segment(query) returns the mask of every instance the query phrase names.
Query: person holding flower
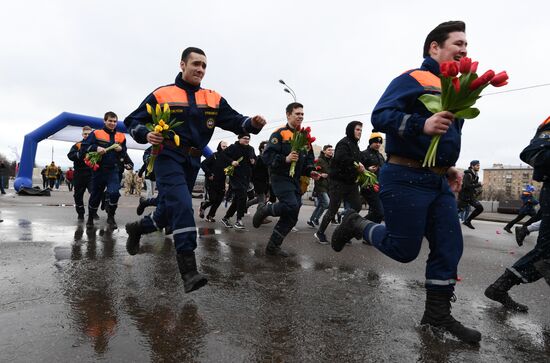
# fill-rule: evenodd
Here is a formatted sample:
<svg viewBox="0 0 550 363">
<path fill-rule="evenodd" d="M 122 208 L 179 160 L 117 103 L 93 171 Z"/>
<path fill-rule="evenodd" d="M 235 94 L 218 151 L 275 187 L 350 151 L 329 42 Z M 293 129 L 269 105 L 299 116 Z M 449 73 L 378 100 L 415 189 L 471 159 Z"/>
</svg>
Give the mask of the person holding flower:
<svg viewBox="0 0 550 363">
<path fill-rule="evenodd" d="M 302 129 L 301 125 L 304 117 L 303 105 L 297 102 L 288 105 L 286 109 L 287 124 L 273 132 L 265 149 L 261 156 L 264 162 L 268 166 L 271 177 L 271 185 L 278 202 L 271 204 L 259 204 L 253 218 L 253 226 L 258 229 L 266 217 L 271 216 L 280 217 L 273 230 L 266 247 L 266 255 L 288 257 L 288 252 L 280 248 L 284 239 L 296 224 L 302 203 L 300 185 L 300 179 L 302 175 L 310 176 L 316 181 L 320 175 L 315 171 L 313 150 L 304 147 L 294 150 L 291 141 L 297 139 L 295 133 L 301 132 L 309 136 L 309 129 Z"/>
<path fill-rule="evenodd" d="M 258 134 L 266 122 L 265 117 L 258 115 L 251 117 L 244 116 L 235 111 L 220 94 L 212 90 L 201 88 L 201 82 L 206 72 L 207 60 L 204 50 L 194 47 L 188 47 L 182 53 L 180 63 L 181 72 L 177 76 L 173 84 L 160 87 L 148 95 L 138 108 L 127 117 L 124 122 L 133 138 L 140 144 L 149 143 L 154 146 L 151 157 L 155 160 L 153 165 L 158 189 L 158 205 L 153 215 L 126 225 L 128 236 L 126 247 L 130 255 L 138 254 L 141 235 L 167 227 L 172 229 L 177 261 L 186 294 L 198 289 L 207 284 L 207 278 L 198 272 L 194 250 L 197 246 L 197 234 L 193 211 L 191 195 L 200 166 L 202 151 L 210 141 L 216 126 L 236 134 L 244 132 Z M 155 115 L 170 113 L 175 123 L 170 120 L 162 120 L 166 124 L 175 126 L 166 132 L 148 128 L 153 120 L 153 110 Z"/>
<path fill-rule="evenodd" d="M 81 147 L 82 153 L 96 152 L 102 156 L 98 163 L 99 167 L 93 168 L 91 182 L 92 188 L 89 199 L 88 206 L 88 215 L 87 226 L 91 228 L 94 224 L 94 215 L 97 215 L 97 211 L 103 197 L 103 193 L 107 188 L 107 194 L 108 202 L 106 206 L 107 216 L 107 224 L 112 228 L 116 230 L 117 226 L 114 218 L 120 196 L 119 190 L 120 186 L 119 160 L 126 152 L 126 141 L 124 133 L 116 131 L 118 116 L 113 112 L 109 111 L 104 116 L 104 128 L 100 130 L 95 130 L 89 134 L 89 136 L 82 141 Z M 110 148 L 114 149 L 110 151 L 106 151 Z"/>
<path fill-rule="evenodd" d="M 389 257 L 403 263 L 411 262 L 418 256 L 424 237 L 429 241 L 430 253 L 427 261 L 425 286 L 427 294 L 424 314 L 421 323 L 446 331 L 467 343 L 476 344 L 482 339 L 479 331 L 464 326 L 451 315 L 451 302 L 455 299 L 454 290 L 457 279 L 457 269 L 463 250 L 463 239 L 453 190 L 457 191 L 460 185 L 459 174 L 454 166 L 459 156 L 461 141 L 461 131 L 464 121 L 448 111 L 432 113 L 418 98 L 423 95 L 437 95 L 441 93 L 440 64 L 458 61 L 467 56 L 467 42 L 465 32 L 465 23 L 461 21 L 449 21 L 439 25 L 428 34 L 424 44 L 424 60 L 420 68 L 406 71 L 392 81 L 375 107 L 372 116 L 372 123 L 375 129 L 386 134 L 386 152 L 389 156 L 388 161 L 381 169 L 379 179 L 381 187 L 380 196 L 384 211 L 385 225 L 377 224 L 361 217 L 353 211 L 348 212 L 332 237 L 332 248 L 340 252 L 351 237 L 363 239 Z M 423 166 L 423 162 L 434 135 L 440 135 L 435 166 Z"/>
</svg>

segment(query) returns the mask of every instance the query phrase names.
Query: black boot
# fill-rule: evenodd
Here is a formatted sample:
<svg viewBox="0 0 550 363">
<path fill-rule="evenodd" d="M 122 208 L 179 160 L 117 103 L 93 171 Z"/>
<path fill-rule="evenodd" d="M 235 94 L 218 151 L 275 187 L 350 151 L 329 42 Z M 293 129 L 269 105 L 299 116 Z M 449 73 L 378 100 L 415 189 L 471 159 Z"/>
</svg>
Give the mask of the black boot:
<svg viewBox="0 0 550 363">
<path fill-rule="evenodd" d="M 363 239 L 363 232 L 367 225 L 375 223 L 361 217 L 358 213 L 351 209 L 346 211 L 343 218 L 341 223 L 334 231 L 331 238 L 331 244 L 334 251 L 339 252 L 342 250 L 346 243 L 352 239 L 352 238 Z"/>
<path fill-rule="evenodd" d="M 492 300 L 499 302 L 505 307 L 509 309 L 521 312 L 528 312 L 528 306 L 516 302 L 509 296 L 508 292 L 513 286 L 518 285 L 522 282 L 520 278 L 510 271 L 506 269 L 503 275 L 502 275 L 492 284 L 485 290 L 485 296 Z"/>
<path fill-rule="evenodd" d="M 266 247 L 266 255 L 285 257 L 289 257 L 289 253 L 280 247 L 282 244 L 284 237 L 281 235 L 275 230 L 274 230 Z"/>
<path fill-rule="evenodd" d="M 136 210 L 137 215 L 141 216 L 144 212 L 145 208 L 149 206 L 149 199 L 146 199 L 142 197 L 139 198 L 139 203 Z"/>
<path fill-rule="evenodd" d="M 113 230 L 118 228 L 114 217 L 115 215 L 114 208 L 112 207 L 108 208 L 110 209 L 107 219 L 107 224 L 109 228 L 113 229 Z"/>
<path fill-rule="evenodd" d="M 446 292 L 432 291 L 428 290 L 427 294 L 424 314 L 421 321 L 421 324 L 426 324 L 446 331 L 464 342 L 472 344 L 478 344 L 481 339 L 481 333 L 474 329 L 466 327 L 451 315 L 451 303 L 455 298 L 453 292 Z"/>
<path fill-rule="evenodd" d="M 268 216 L 272 215 L 271 206 L 273 205 L 269 204 L 263 203 L 258 205 L 257 209 L 253 217 L 253 224 L 254 228 L 259 228 L 262 224 L 262 223 Z"/>
<path fill-rule="evenodd" d="M 550 259 L 545 259 L 547 260 L 541 260 L 537 261 L 534 265 L 537 271 L 543 276 L 549 286 L 550 284 Z"/>
<path fill-rule="evenodd" d="M 93 215 L 94 214 L 89 214 L 88 217 L 86 224 L 87 227 L 93 227 L 94 225 L 94 219 L 95 219 Z"/>
<path fill-rule="evenodd" d="M 186 254 L 180 253 L 177 254 L 177 260 L 180 273 L 184 283 L 184 291 L 187 293 L 191 292 L 200 288 L 207 284 L 207 278 L 199 273 L 197 270 L 196 261 L 194 251 Z"/>
<path fill-rule="evenodd" d="M 128 235 L 128 238 L 126 244 L 126 248 L 127 252 L 131 255 L 135 255 L 139 252 L 140 244 L 140 238 L 142 234 L 142 229 L 140 221 L 130 223 L 126 224 L 125 228 Z"/>
<path fill-rule="evenodd" d="M 77 214 L 78 218 L 78 221 L 84 221 L 85 210 L 83 206 L 77 206 L 75 207 Z"/>
<path fill-rule="evenodd" d="M 521 227 L 515 227 L 515 238 L 518 245 L 518 246 L 522 246 L 524 240 L 530 233 L 527 228 L 528 227 L 523 226 Z"/>
<path fill-rule="evenodd" d="M 468 219 L 464 221 L 463 224 L 464 225 L 471 229 L 475 229 L 476 228 L 472 225 L 470 220 Z"/>
</svg>

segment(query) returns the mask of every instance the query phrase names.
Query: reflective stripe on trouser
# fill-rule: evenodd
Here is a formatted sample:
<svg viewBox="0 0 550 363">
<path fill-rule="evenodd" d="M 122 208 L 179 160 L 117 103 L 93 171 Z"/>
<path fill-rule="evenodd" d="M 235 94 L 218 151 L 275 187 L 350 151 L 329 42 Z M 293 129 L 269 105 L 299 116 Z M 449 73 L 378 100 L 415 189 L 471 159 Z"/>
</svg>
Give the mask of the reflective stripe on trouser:
<svg viewBox="0 0 550 363">
<path fill-rule="evenodd" d="M 100 204 L 104 189 L 107 188 L 107 193 L 110 206 L 116 207 L 120 196 L 119 190 L 120 188 L 120 182 L 118 170 L 116 169 L 104 170 L 100 169 L 100 170 L 93 172 L 91 181 L 92 189 L 88 205 L 90 210 L 97 210 Z"/>
<path fill-rule="evenodd" d="M 376 224 L 367 226 L 364 232 L 364 238 L 383 253 L 395 260 L 405 263 L 412 261 L 419 255 L 424 235 L 428 241 L 430 250 L 427 262 L 426 271 L 426 289 L 453 291 L 457 276 L 457 267 L 463 251 L 463 240 L 460 225 L 456 211 L 456 201 L 445 177 L 421 170 L 386 163 L 381 170 L 379 180 L 382 187 L 380 194 L 385 216 L 385 226 Z"/>
<path fill-rule="evenodd" d="M 533 264 L 542 259 L 546 259 L 550 258 L 550 183 L 544 182 L 540 195 L 541 223 L 536 244 L 533 249 L 517 261 L 509 270 L 517 276 L 522 279 L 523 282 L 527 283 L 536 281 L 542 277 L 540 273 L 535 269 Z"/>
<path fill-rule="evenodd" d="M 167 155 L 162 154 L 157 157 L 154 167 L 157 187 L 159 191 L 159 202 L 154 217 L 157 224 L 164 221 L 172 227 L 174 243 L 177 253 L 194 251 L 197 246 L 196 237 L 197 239 L 196 227 L 193 215 L 192 200 L 191 194 L 199 168 L 199 164 L 200 158 L 183 157 L 181 162 L 176 161 L 175 159 Z"/>
<path fill-rule="evenodd" d="M 271 238 L 280 245 L 285 236 L 289 233 L 296 224 L 298 220 L 298 216 L 301 205 L 301 196 L 299 186 L 287 177 L 276 176 L 272 175 L 272 189 L 278 200 L 279 201 L 272 205 L 272 215 L 280 217 L 274 228 Z"/>
</svg>

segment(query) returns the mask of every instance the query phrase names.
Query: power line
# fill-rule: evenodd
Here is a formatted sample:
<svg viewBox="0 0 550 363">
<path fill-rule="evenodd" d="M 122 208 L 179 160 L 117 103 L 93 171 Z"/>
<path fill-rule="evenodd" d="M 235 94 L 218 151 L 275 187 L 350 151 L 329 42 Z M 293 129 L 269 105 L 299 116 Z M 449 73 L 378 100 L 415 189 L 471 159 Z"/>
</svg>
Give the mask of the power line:
<svg viewBox="0 0 550 363">
<path fill-rule="evenodd" d="M 541 84 L 519 88 L 507 90 L 496 92 L 484 94 L 483 96 L 487 96 L 492 95 L 506 93 L 518 91 L 535 88 L 550 86 L 550 83 L 544 83 L 546 84 Z"/>
</svg>

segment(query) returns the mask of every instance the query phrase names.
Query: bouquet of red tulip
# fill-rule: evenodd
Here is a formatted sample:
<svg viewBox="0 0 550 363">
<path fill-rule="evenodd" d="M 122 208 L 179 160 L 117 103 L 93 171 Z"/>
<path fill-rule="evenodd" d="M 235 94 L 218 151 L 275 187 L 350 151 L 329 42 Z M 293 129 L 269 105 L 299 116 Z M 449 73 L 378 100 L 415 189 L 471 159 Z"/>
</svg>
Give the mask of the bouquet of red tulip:
<svg viewBox="0 0 550 363">
<path fill-rule="evenodd" d="M 84 163 L 89 167 L 93 169 L 93 171 L 97 171 L 100 167 L 99 162 L 100 162 L 102 158 L 102 154 L 98 152 L 89 152 L 85 154 Z M 106 153 L 120 146 L 117 142 L 105 149 L 105 153 Z"/>
<path fill-rule="evenodd" d="M 441 81 L 441 95 L 425 94 L 418 98 L 430 112 L 435 113 L 443 111 L 448 111 L 454 114 L 455 118 L 472 119 L 478 116 L 480 112 L 479 109 L 472 107 L 479 98 L 482 91 L 490 84 L 495 87 L 500 87 L 507 84 L 508 77 L 507 73 L 503 71 L 497 74 L 491 70 L 486 71 L 483 75 L 479 76 L 476 74 L 478 62 L 473 62 L 470 58 L 464 57 L 458 62 L 453 61 L 442 63 L 440 66 L 441 73 L 439 77 Z M 423 162 L 423 167 L 430 167 L 435 166 L 437 148 L 441 135 L 433 136 L 429 147 Z M 461 75 L 457 78 L 459 71 Z"/>
<path fill-rule="evenodd" d="M 228 176 L 232 176 L 234 175 L 235 167 L 236 166 L 230 165 L 228 167 L 224 168 L 224 174 Z M 241 157 L 236 160 L 239 164 L 243 159 L 243 157 Z"/>
<path fill-rule="evenodd" d="M 364 170 L 363 172 L 359 172 L 358 177 L 357 175 L 356 183 L 361 187 L 369 188 L 373 188 L 377 193 L 379 189 L 378 182 L 376 174 L 368 170 Z M 355 162 L 354 163 L 355 167 L 359 170 L 359 163 Z"/>
<path fill-rule="evenodd" d="M 291 147 L 291 151 L 299 152 L 303 150 L 306 150 L 308 145 L 310 146 L 317 139 L 310 135 L 311 130 L 309 126 L 305 128 L 297 128 L 293 133 L 293 135 L 290 141 Z M 289 176 L 294 177 L 295 173 L 296 161 L 292 161 L 289 172 Z"/>
</svg>

